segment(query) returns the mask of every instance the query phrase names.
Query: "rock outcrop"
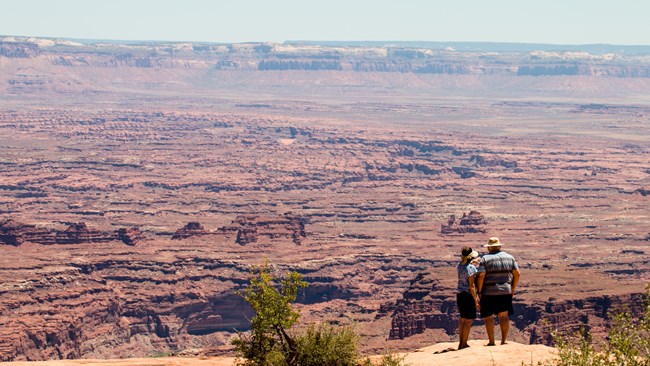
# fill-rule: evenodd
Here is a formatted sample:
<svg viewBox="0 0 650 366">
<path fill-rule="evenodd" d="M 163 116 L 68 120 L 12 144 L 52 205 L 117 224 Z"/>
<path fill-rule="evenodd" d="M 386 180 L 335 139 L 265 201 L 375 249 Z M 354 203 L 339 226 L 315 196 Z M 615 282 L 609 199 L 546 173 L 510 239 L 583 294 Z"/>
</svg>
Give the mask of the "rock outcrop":
<svg viewBox="0 0 650 366">
<path fill-rule="evenodd" d="M 138 244 L 145 236 L 139 228 L 119 228 L 117 234 L 119 239 L 123 241 L 125 244 L 133 246 Z"/>
<path fill-rule="evenodd" d="M 471 211 L 468 213 L 463 215 L 458 221 L 455 215 L 450 215 L 446 225 L 445 224 L 441 225 L 441 234 L 448 234 L 483 233 L 487 232 L 485 225 L 487 225 L 487 221 L 481 213 L 477 211 Z"/>
<path fill-rule="evenodd" d="M 307 219 L 295 216 L 287 215 L 280 217 L 267 217 L 252 215 L 244 215 L 236 218 L 233 223 L 237 229 L 237 234 L 236 243 L 242 245 L 257 242 L 260 236 L 265 236 L 271 239 L 286 238 L 290 238 L 294 243 L 299 245 L 303 239 L 307 237 L 305 226 Z"/>
<path fill-rule="evenodd" d="M 262 71 L 277 70 L 307 70 L 311 71 L 322 70 L 342 70 L 342 66 L 340 62 L 333 60 L 263 60 L 258 63 L 258 70 Z"/>
<path fill-rule="evenodd" d="M 83 222 L 73 223 L 63 230 L 57 230 L 40 227 L 33 225 L 19 223 L 10 219 L 6 219 L 0 222 L 0 244 L 4 244 L 18 246 L 26 242 L 36 243 L 44 245 L 65 244 L 75 244 L 98 243 L 117 241 L 121 241 L 129 245 L 135 245 L 142 237 L 141 232 L 136 228 L 128 229 L 124 228 L 111 232 L 107 232 L 91 229 Z"/>
<path fill-rule="evenodd" d="M 189 222 L 183 227 L 178 229 L 172 236 L 172 240 L 177 240 L 184 239 L 195 236 L 201 236 L 209 234 L 199 222 Z"/>
<path fill-rule="evenodd" d="M 443 289 L 439 288 L 439 282 L 433 272 L 420 272 L 411 282 L 403 297 L 394 304 L 385 304 L 379 313 L 392 312 L 389 339 L 401 339 L 424 332 L 426 328 L 442 328 L 449 334 L 453 334 L 457 328 L 458 320 L 452 316 L 455 309 L 455 299 L 450 299 Z"/>
<path fill-rule="evenodd" d="M 221 227 L 213 231 L 206 230 L 199 222 L 190 222 L 183 227 L 177 230 L 172 236 L 172 240 L 180 240 L 192 237 L 199 237 L 208 235 L 215 236 L 228 236 L 236 232 L 235 243 L 243 246 L 249 244 L 259 242 L 261 237 L 270 240 L 278 240 L 289 239 L 296 244 L 300 244 L 303 239 L 307 237 L 305 226 L 308 220 L 302 217 L 293 216 L 289 214 L 281 216 L 272 216 L 242 215 L 233 220 L 231 225 Z"/>
<path fill-rule="evenodd" d="M 649 196 L 650 196 L 650 190 L 645 188 L 638 188 L 638 189 L 634 191 L 644 197 Z"/>
<path fill-rule="evenodd" d="M 24 243 L 25 239 L 25 233 L 30 232 L 36 228 L 32 225 L 27 225 L 16 222 L 10 219 L 7 219 L 0 221 L 0 243 L 9 245 L 18 246 Z"/>
<path fill-rule="evenodd" d="M 65 231 L 57 231 L 55 235 L 55 240 L 53 244 L 70 244 L 93 243 L 109 242 L 116 239 L 116 233 L 103 232 L 89 229 L 85 223 L 81 222 L 71 224 Z M 35 242 L 34 240 L 29 240 Z"/>
<path fill-rule="evenodd" d="M 29 58 L 36 57 L 39 53 L 39 48 L 37 44 L 26 42 L 4 42 L 0 41 L 0 57 L 15 58 Z"/>
</svg>

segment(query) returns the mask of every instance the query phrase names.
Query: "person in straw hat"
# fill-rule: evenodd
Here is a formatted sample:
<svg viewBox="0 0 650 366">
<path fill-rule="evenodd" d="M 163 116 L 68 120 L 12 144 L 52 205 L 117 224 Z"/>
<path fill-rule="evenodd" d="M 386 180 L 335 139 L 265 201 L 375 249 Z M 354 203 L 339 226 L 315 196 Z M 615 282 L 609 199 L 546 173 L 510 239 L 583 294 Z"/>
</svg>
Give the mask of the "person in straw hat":
<svg viewBox="0 0 650 366">
<path fill-rule="evenodd" d="M 458 350 L 470 347 L 467 343 L 472 322 L 476 317 L 476 313 L 479 303 L 475 285 L 475 281 L 477 273 L 477 269 L 471 262 L 478 258 L 478 253 L 470 247 L 464 247 L 461 252 L 461 260 L 457 266 L 458 281 L 457 288 L 457 304 L 460 315 L 458 335 L 459 333 L 459 343 Z"/>
<path fill-rule="evenodd" d="M 481 317 L 484 319 L 489 340 L 488 346 L 495 346 L 494 329 L 494 315 L 498 315 L 501 334 L 501 344 L 506 344 L 509 328 L 509 316 L 514 313 L 512 302 L 513 296 L 518 285 L 520 276 L 519 268 L 515 259 L 513 256 L 501 250 L 502 244 L 497 237 L 491 237 L 485 246 L 490 252 L 482 256 L 480 263 L 484 270 L 478 274 L 477 285 L 478 291 L 480 295 L 480 309 Z"/>
</svg>

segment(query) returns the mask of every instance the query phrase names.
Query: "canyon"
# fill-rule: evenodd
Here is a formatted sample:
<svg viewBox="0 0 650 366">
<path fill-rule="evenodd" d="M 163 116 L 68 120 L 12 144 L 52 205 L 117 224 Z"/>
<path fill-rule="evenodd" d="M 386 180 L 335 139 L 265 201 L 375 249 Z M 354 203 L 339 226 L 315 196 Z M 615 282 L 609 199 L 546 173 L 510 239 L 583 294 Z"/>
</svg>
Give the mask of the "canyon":
<svg viewBox="0 0 650 366">
<path fill-rule="evenodd" d="M 623 52 L 524 46 L 514 50 L 502 45 L 466 45 L 317 44 L 307 42 L 227 44 L 90 42 L 0 36 L 0 361 L 143 357 L 162 353 L 232 355 L 231 338 L 247 328 L 252 312 L 236 292 L 246 286 L 251 268 L 267 260 L 279 273 L 298 271 L 309 284 L 296 302 L 303 321 L 353 325 L 361 335 L 364 352 L 414 349 L 454 340 L 458 320 L 455 307 L 456 264 L 463 245 L 481 250 L 488 237 L 497 235 L 519 262 L 523 278 L 515 302 L 512 337 L 516 342 L 551 344 L 550 331 L 590 330 L 596 337 L 605 337 L 613 312 L 626 309 L 634 314 L 640 311 L 650 274 L 642 259 L 650 253 L 650 92 L 650 51 L 622 46 Z M 486 338 L 479 320 L 471 332 L 472 339 Z"/>
</svg>

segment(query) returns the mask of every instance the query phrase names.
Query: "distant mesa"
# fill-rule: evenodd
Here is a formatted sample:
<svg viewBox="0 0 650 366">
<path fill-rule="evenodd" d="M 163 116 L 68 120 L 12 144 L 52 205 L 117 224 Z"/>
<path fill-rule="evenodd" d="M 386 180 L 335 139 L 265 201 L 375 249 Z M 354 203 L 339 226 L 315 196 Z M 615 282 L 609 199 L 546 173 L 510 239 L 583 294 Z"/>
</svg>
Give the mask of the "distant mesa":
<svg viewBox="0 0 650 366">
<path fill-rule="evenodd" d="M 585 68 L 581 68 L 577 65 L 567 65 L 563 64 L 561 65 L 533 65 L 535 66 L 523 65 L 519 66 L 517 73 L 518 76 L 546 76 L 569 75 L 585 75 L 589 70 Z"/>
<path fill-rule="evenodd" d="M 189 222 L 183 227 L 178 229 L 173 235 L 171 239 L 174 240 L 178 240 L 196 236 L 201 236 L 209 234 L 199 222 Z"/>
<path fill-rule="evenodd" d="M 26 225 L 22 224 L 10 219 L 7 219 L 0 222 L 0 243 L 8 245 L 19 246 L 24 243 L 24 238 L 23 233 L 30 230 L 35 227 L 32 225 Z"/>
<path fill-rule="evenodd" d="M 31 58 L 36 56 L 40 53 L 38 45 L 28 42 L 0 42 L 0 56 L 11 58 Z"/>
<path fill-rule="evenodd" d="M 117 234 L 118 232 L 118 238 L 123 242 L 128 245 L 133 246 L 137 244 L 141 240 L 145 237 L 139 228 L 119 228 Z"/>
<path fill-rule="evenodd" d="M 570 47 L 554 45 L 495 43 L 472 43 L 453 44 L 434 42 L 286 42 L 281 45 L 262 43 L 221 44 L 215 45 L 196 43 L 170 44 L 162 42 L 137 43 L 81 41 L 59 40 L 0 36 L 0 57 L 15 59 L 37 59 L 58 67 L 75 68 L 107 68 L 172 69 L 201 68 L 227 72 L 237 70 L 255 71 L 264 73 L 301 71 L 319 72 L 386 73 L 402 73 L 440 75 L 495 75 L 521 77 L 547 77 L 600 76 L 630 78 L 650 78 L 650 66 L 645 57 L 650 51 L 647 46 L 599 45 L 575 45 Z"/>
<path fill-rule="evenodd" d="M 98 242 L 106 242 L 114 240 L 116 239 L 115 233 L 107 233 L 89 229 L 84 222 L 70 224 L 66 230 L 62 231 L 55 231 L 55 242 L 50 244 L 79 244 L 89 242 L 97 243 Z"/>
<path fill-rule="evenodd" d="M 83 222 L 73 223 L 68 226 L 65 230 L 55 230 L 17 222 L 11 219 L 0 220 L 0 244 L 19 246 L 27 242 L 45 245 L 101 243 L 115 241 L 120 241 L 128 245 L 135 245 L 144 237 L 138 228 L 122 228 L 116 231 L 102 231 L 91 229 Z"/>
<path fill-rule="evenodd" d="M 476 233 L 486 233 L 487 231 L 483 225 L 487 225 L 487 221 L 481 213 L 477 211 L 471 211 L 467 214 L 463 214 L 459 221 L 454 214 L 450 216 L 446 225 L 441 225 L 441 234 L 453 234 Z"/>
<path fill-rule="evenodd" d="M 271 239 L 286 238 L 290 238 L 295 244 L 300 245 L 303 239 L 307 237 L 305 226 L 308 220 L 306 218 L 285 214 L 284 216 L 274 217 L 267 217 L 251 215 L 245 215 L 237 217 L 232 223 L 238 226 L 237 238 L 236 243 L 242 245 L 257 242 L 260 236 L 265 236 Z"/>
<path fill-rule="evenodd" d="M 180 240 L 192 237 L 198 237 L 208 235 L 222 235 L 236 232 L 236 236 L 235 243 L 243 246 L 248 244 L 257 243 L 261 237 L 265 237 L 270 240 L 279 239 L 289 239 L 295 244 L 300 245 L 303 239 L 307 237 L 305 226 L 308 220 L 302 217 L 286 214 L 282 216 L 269 216 L 247 215 L 237 216 L 230 226 L 221 227 L 214 231 L 207 230 L 198 222 L 189 222 L 183 227 L 178 229 L 172 236 L 172 240 Z"/>
</svg>

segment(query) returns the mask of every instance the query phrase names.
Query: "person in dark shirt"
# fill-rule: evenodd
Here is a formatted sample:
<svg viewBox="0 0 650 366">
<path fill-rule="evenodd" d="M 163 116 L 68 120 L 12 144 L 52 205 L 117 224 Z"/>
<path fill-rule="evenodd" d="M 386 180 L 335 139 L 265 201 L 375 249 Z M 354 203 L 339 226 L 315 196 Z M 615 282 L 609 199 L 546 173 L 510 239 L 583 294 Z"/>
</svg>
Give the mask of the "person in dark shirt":
<svg viewBox="0 0 650 366">
<path fill-rule="evenodd" d="M 495 346 L 494 329 L 494 315 L 498 315 L 501 333 L 501 344 L 506 344 L 509 328 L 509 315 L 514 314 L 512 303 L 513 296 L 518 285 L 520 276 L 519 268 L 513 256 L 501 250 L 502 245 L 497 237 L 492 237 L 484 247 L 488 248 L 489 253 L 484 255 L 481 259 L 480 265 L 483 270 L 478 273 L 477 285 L 480 296 L 480 309 L 481 317 L 484 319 L 489 340 L 488 346 Z"/>
</svg>

